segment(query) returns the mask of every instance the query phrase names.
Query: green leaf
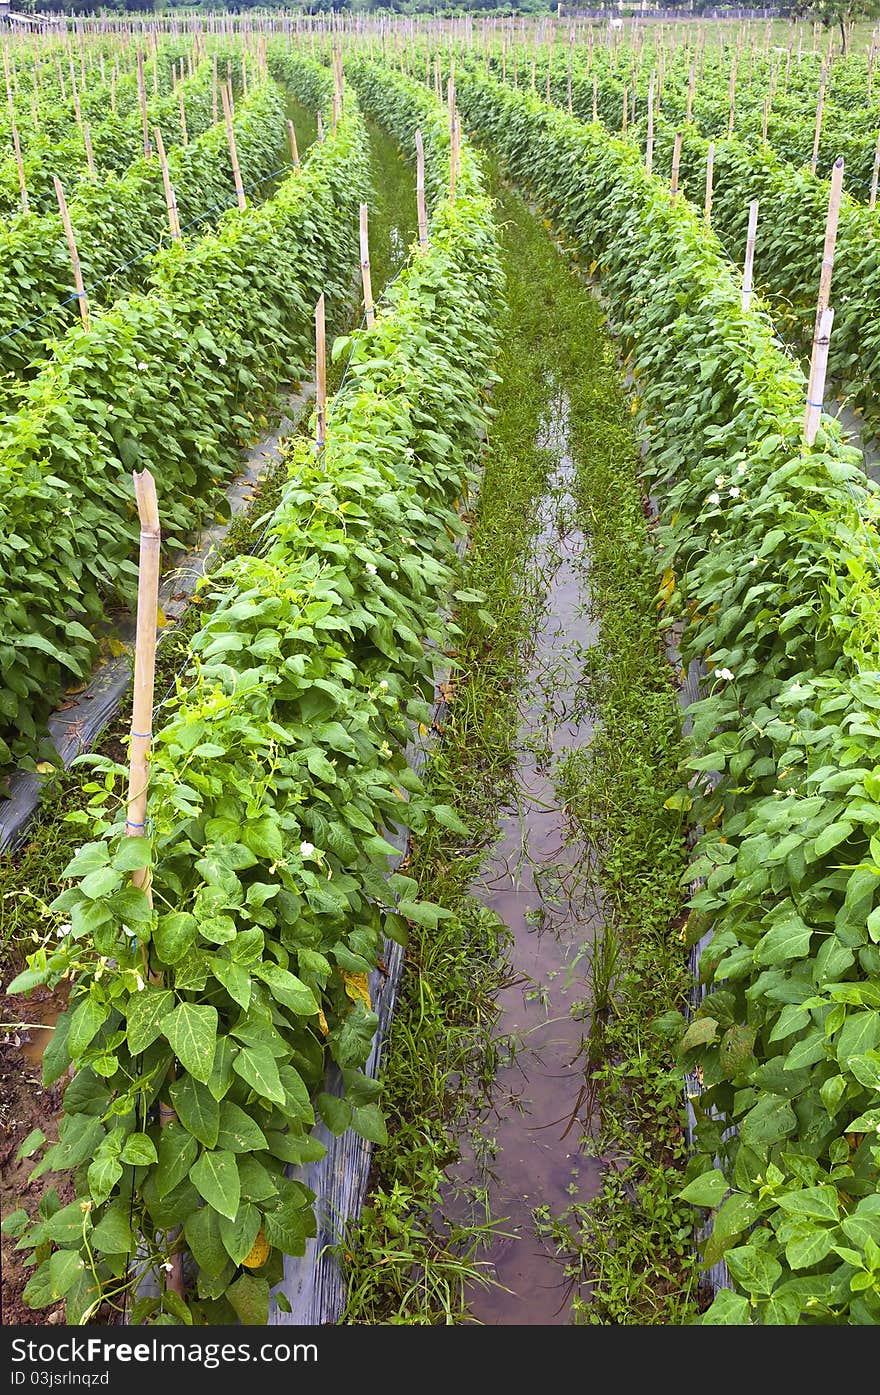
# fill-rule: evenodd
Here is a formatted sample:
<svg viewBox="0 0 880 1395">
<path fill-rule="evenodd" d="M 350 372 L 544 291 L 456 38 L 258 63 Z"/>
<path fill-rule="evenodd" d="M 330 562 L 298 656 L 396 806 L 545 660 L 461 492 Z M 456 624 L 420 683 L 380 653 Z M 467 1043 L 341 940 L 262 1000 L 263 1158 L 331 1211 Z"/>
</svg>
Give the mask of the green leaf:
<svg viewBox="0 0 880 1395">
<path fill-rule="evenodd" d="M 449 805 L 439 804 L 432 807 L 433 816 L 439 824 L 462 837 L 469 837 L 471 832 L 453 808 Z"/>
<path fill-rule="evenodd" d="M 233 1101 L 224 1100 L 219 1110 L 219 1133 L 216 1141 L 220 1148 L 236 1153 L 261 1151 L 267 1149 L 267 1139 L 258 1123 Z"/>
<path fill-rule="evenodd" d="M 369 1141 L 379 1145 L 386 1145 L 388 1140 L 387 1130 L 384 1118 L 378 1104 L 371 1103 L 366 1105 L 353 1108 L 352 1115 L 352 1127 L 357 1134 Z"/>
<path fill-rule="evenodd" d="M 24 1140 L 17 1151 L 15 1157 L 15 1161 L 20 1161 L 33 1155 L 37 1150 L 46 1140 L 46 1136 L 42 1129 L 38 1127 L 30 1132 Z"/>
<path fill-rule="evenodd" d="M 848 1062 L 848 1069 L 858 1082 L 867 1088 L 880 1093 L 880 1054 L 875 1050 L 863 1054 L 850 1056 Z"/>
<path fill-rule="evenodd" d="M 851 1057 L 860 1056 L 874 1048 L 880 1040 L 880 1013 L 872 1010 L 849 1013 L 836 1041 L 837 1057 L 842 1066 L 846 1067 Z"/>
<path fill-rule="evenodd" d="M 220 1225 L 220 1234 L 227 1252 L 235 1264 L 239 1265 L 252 1249 L 261 1225 L 261 1215 L 257 1207 L 248 1202 L 243 1202 L 233 1220 L 221 1216 Z"/>
<path fill-rule="evenodd" d="M 221 1273 L 229 1261 L 220 1231 L 220 1215 L 210 1206 L 205 1206 L 193 1212 L 186 1220 L 184 1226 L 184 1234 L 189 1248 L 201 1269 L 211 1276 Z"/>
<path fill-rule="evenodd" d="M 159 1198 L 165 1197 L 186 1177 L 198 1154 L 198 1143 L 192 1133 L 186 1129 L 182 1123 L 172 1119 L 160 1132 L 158 1151 L 158 1163 L 155 1175 Z"/>
<path fill-rule="evenodd" d="M 96 1204 L 101 1204 L 107 1200 L 116 1184 L 123 1175 L 123 1167 L 116 1157 L 106 1156 L 96 1158 L 89 1166 L 87 1176 L 91 1195 Z"/>
<path fill-rule="evenodd" d="M 218 1140 L 220 1113 L 219 1103 L 205 1085 L 186 1073 L 171 1084 L 169 1093 L 177 1116 L 184 1128 L 208 1149 L 214 1148 Z"/>
<path fill-rule="evenodd" d="M 123 838 L 113 857 L 113 865 L 118 871 L 127 872 L 143 869 L 149 867 L 152 861 L 152 848 L 149 838 L 136 836 Z"/>
<path fill-rule="evenodd" d="M 205 1151 L 190 1170 L 189 1177 L 196 1189 L 207 1203 L 223 1216 L 233 1219 L 238 1211 L 240 1199 L 240 1181 L 234 1154 L 225 1150 Z"/>
<path fill-rule="evenodd" d="M 132 1133 L 127 1139 L 121 1153 L 121 1160 L 125 1163 L 135 1166 L 149 1166 L 158 1161 L 156 1148 L 151 1138 L 146 1133 Z"/>
<path fill-rule="evenodd" d="M 348 1100 L 339 1097 L 328 1092 L 320 1092 L 315 1101 L 319 1114 L 334 1135 L 339 1136 L 345 1132 L 351 1125 L 352 1119 L 352 1107 Z"/>
<path fill-rule="evenodd" d="M 717 1294 L 711 1306 L 698 1320 L 701 1325 L 751 1325 L 751 1312 L 748 1299 L 727 1289 L 722 1289 Z"/>
<path fill-rule="evenodd" d="M 853 825 L 844 821 L 830 823 L 817 837 L 814 846 L 815 854 L 820 857 L 837 846 L 851 835 L 853 831 Z"/>
<path fill-rule="evenodd" d="M 837 1221 L 839 1214 L 839 1200 L 836 1187 L 821 1185 L 781 1194 L 777 1198 L 778 1205 L 789 1214 L 800 1215 L 815 1219 Z"/>
<path fill-rule="evenodd" d="M 218 1015 L 216 1009 L 210 1006 L 199 1006 L 189 1003 L 182 1003 L 162 1021 L 162 1029 L 172 1048 L 185 1069 L 198 1080 L 206 1083 L 211 1074 L 215 1053 Z"/>
<path fill-rule="evenodd" d="M 30 1215 L 22 1208 L 18 1208 L 5 1217 L 0 1225 L 0 1233 L 16 1238 L 21 1235 L 30 1223 Z"/>
<path fill-rule="evenodd" d="M 728 1180 L 720 1170 L 714 1169 L 697 1177 L 678 1193 L 679 1198 L 692 1204 L 705 1207 L 714 1208 L 718 1206 L 730 1188 Z"/>
<path fill-rule="evenodd" d="M 308 1204 L 298 1204 L 293 1196 L 286 1195 L 275 1210 L 267 1210 L 264 1215 L 263 1224 L 266 1237 L 270 1244 L 278 1248 L 286 1255 L 296 1256 L 305 1254 L 307 1238 L 315 1232 L 314 1213 Z"/>
<path fill-rule="evenodd" d="M 147 985 L 143 990 L 129 997 L 126 1004 L 127 1026 L 127 1041 L 132 1055 L 137 1055 L 148 1048 L 162 1032 L 162 1020 L 170 1013 L 174 1006 L 174 994 L 169 990 Z"/>
<path fill-rule="evenodd" d="M 701 1016 L 692 1021 L 683 1035 L 680 1048 L 683 1053 L 696 1047 L 708 1044 L 716 1040 L 718 1031 L 718 1023 L 716 1019 L 710 1016 Z"/>
<path fill-rule="evenodd" d="M 49 1260 L 49 1277 L 52 1299 L 56 1300 L 64 1297 L 83 1271 L 83 1259 L 77 1251 L 71 1250 L 61 1250 L 53 1252 Z"/>
<path fill-rule="evenodd" d="M 121 1255 L 131 1255 L 136 1245 L 129 1221 L 129 1206 L 124 1200 L 117 1200 L 110 1205 L 90 1236 L 91 1248 L 104 1254 Z"/>
<path fill-rule="evenodd" d="M 274 1057 L 268 1047 L 254 1045 L 241 1048 L 233 1061 L 233 1070 L 252 1087 L 258 1095 L 282 1106 L 285 1102 L 285 1093 L 280 1081 Z"/>
<path fill-rule="evenodd" d="M 82 1055 L 109 1016 L 111 1008 L 106 1004 L 87 994 L 73 1011 L 67 1042 L 68 1049 L 71 1055 L 75 1059 Z"/>
<path fill-rule="evenodd" d="M 63 880 L 82 877 L 107 865 L 109 861 L 109 848 L 107 842 L 91 842 L 81 846 L 64 868 L 61 874 Z"/>
<path fill-rule="evenodd" d="M 266 1326 L 268 1322 L 269 1302 L 269 1285 L 267 1280 L 245 1272 L 227 1291 L 227 1297 L 242 1325 Z"/>
<path fill-rule="evenodd" d="M 274 997 L 296 1014 L 306 1016 L 316 1015 L 319 1009 L 319 1005 L 311 989 L 293 974 L 277 965 L 264 962 L 255 969 L 255 974 L 266 983 Z"/>
<path fill-rule="evenodd" d="M 170 912 L 159 917 L 153 932 L 153 942 L 159 958 L 165 963 L 171 965 L 179 963 L 189 952 L 196 943 L 198 928 L 198 923 L 192 914 L 184 912 Z"/>
<path fill-rule="evenodd" d="M 251 997 L 251 977 L 247 969 L 235 962 L 223 959 L 216 955 L 212 955 L 209 960 L 211 971 L 223 986 L 232 999 L 241 1006 L 244 1011 L 248 1009 Z"/>
<path fill-rule="evenodd" d="M 816 1227 L 812 1227 L 788 1239 L 785 1249 L 786 1258 L 791 1269 L 800 1269 L 809 1268 L 823 1260 L 832 1248 L 834 1236 L 832 1231 Z"/>
<path fill-rule="evenodd" d="M 790 916 L 788 919 L 774 926 L 759 940 L 754 953 L 756 963 L 774 965 L 805 957 L 810 953 L 812 930 L 797 916 Z"/>
<path fill-rule="evenodd" d="M 440 920 L 451 917 L 453 912 L 430 902 L 424 901 L 415 902 L 402 900 L 398 903 L 397 910 L 399 914 L 412 923 L 417 924 L 429 929 L 436 929 Z"/>
<path fill-rule="evenodd" d="M 746 1245 L 725 1251 L 725 1262 L 731 1275 L 738 1285 L 752 1294 L 769 1294 L 783 1273 L 782 1266 L 777 1260 L 765 1252 L 752 1245 Z"/>
</svg>

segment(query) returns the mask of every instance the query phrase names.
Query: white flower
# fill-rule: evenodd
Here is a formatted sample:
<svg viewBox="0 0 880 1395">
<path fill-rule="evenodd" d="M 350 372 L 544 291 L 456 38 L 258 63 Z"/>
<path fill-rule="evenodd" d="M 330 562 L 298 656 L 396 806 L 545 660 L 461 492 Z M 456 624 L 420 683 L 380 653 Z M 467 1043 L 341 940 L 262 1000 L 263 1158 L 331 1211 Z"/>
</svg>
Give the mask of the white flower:
<svg viewBox="0 0 880 1395">
<path fill-rule="evenodd" d="M 367 563 L 365 566 L 365 570 L 368 575 L 373 576 L 377 575 L 377 567 L 371 563 Z"/>
<path fill-rule="evenodd" d="M 716 671 L 716 676 L 725 681 L 730 682 L 734 680 L 734 673 L 729 668 L 723 667 Z"/>
<path fill-rule="evenodd" d="M 303 841 L 300 845 L 300 851 L 303 857 L 309 857 L 313 855 L 315 850 L 314 846 L 311 842 Z"/>
<path fill-rule="evenodd" d="M 740 462 L 737 466 L 737 470 L 738 474 L 743 475 L 747 473 L 747 464 L 744 462 Z"/>
<path fill-rule="evenodd" d="M 710 494 L 709 493 L 707 501 L 709 504 L 716 505 L 720 504 L 720 494 L 714 492 Z"/>
<path fill-rule="evenodd" d="M 729 496 L 734 499 L 740 496 L 740 490 L 738 486 L 732 486 L 729 490 Z"/>
<path fill-rule="evenodd" d="M 136 980 L 137 991 L 143 991 L 145 988 L 145 983 L 140 973 L 137 971 L 135 976 Z"/>
<path fill-rule="evenodd" d="M 754 566 L 758 565 L 759 559 L 757 555 L 754 555 L 751 560 L 750 565 Z"/>
<path fill-rule="evenodd" d="M 139 362 L 137 365 L 137 370 L 140 372 L 146 372 L 148 369 L 148 364 L 145 362 Z"/>
<path fill-rule="evenodd" d="M 388 687 L 388 682 L 385 680 L 381 680 L 378 686 L 381 691 L 387 691 Z"/>
<path fill-rule="evenodd" d="M 725 477 L 723 475 L 719 475 L 715 477 L 715 484 L 719 489 L 724 486 L 725 481 Z"/>
<path fill-rule="evenodd" d="M 173 1272 L 173 1263 L 167 1260 L 161 1267 L 169 1274 Z"/>
</svg>

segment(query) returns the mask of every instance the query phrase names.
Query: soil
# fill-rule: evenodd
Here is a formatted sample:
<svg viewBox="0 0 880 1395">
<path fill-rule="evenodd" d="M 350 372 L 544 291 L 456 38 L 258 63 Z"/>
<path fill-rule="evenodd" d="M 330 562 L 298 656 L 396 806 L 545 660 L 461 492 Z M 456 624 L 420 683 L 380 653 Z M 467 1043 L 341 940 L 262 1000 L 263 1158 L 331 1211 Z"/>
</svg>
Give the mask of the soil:
<svg viewBox="0 0 880 1395">
<path fill-rule="evenodd" d="M 28 1182 L 36 1159 L 15 1160 L 18 1150 L 30 1131 L 40 1126 L 50 1138 L 56 1137 L 65 1078 L 48 1088 L 43 1088 L 41 1060 L 48 1031 L 17 1029 L 0 1034 L 0 1195 L 3 1217 L 22 1207 L 34 1216 L 47 1181 L 43 1178 Z M 64 1303 L 52 1308 L 32 1309 L 25 1304 L 21 1295 L 33 1269 L 24 1264 L 28 1251 L 16 1251 L 16 1238 L 2 1236 L 2 1299 L 0 1303 L 0 1321 L 4 1325 L 40 1325 L 65 1322 Z M 3 1023 L 52 1023 L 65 1006 L 65 990 L 38 989 L 26 997 L 0 994 L 0 1011 Z M 62 1201 L 65 1205 L 75 1194 L 71 1177 L 58 1175 L 55 1184 Z"/>
</svg>

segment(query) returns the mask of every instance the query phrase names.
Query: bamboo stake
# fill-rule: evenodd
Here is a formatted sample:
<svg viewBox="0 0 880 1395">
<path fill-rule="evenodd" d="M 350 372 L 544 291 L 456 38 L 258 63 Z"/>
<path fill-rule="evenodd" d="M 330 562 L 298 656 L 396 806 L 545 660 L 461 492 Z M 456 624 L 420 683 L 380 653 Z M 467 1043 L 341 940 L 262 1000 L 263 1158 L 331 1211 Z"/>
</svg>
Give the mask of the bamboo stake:
<svg viewBox="0 0 880 1395">
<path fill-rule="evenodd" d="M 826 68 L 823 66 L 816 112 L 814 139 L 811 161 L 811 174 L 816 174 L 821 134 L 827 79 Z"/>
<path fill-rule="evenodd" d="M 598 122 L 598 79 L 594 73 L 592 81 L 592 118 L 593 122 Z"/>
<path fill-rule="evenodd" d="M 675 202 L 679 186 L 679 175 L 683 133 L 679 130 L 675 133 L 671 173 L 671 181 L 670 185 L 672 202 Z"/>
<path fill-rule="evenodd" d="M 152 153 L 149 135 L 148 117 L 144 79 L 144 65 L 143 52 L 138 48 L 137 57 L 137 85 L 141 116 L 143 139 L 143 147 L 145 156 L 149 157 Z"/>
<path fill-rule="evenodd" d="M 96 172 L 91 139 L 89 122 L 83 122 L 82 130 L 88 168 L 90 176 L 94 179 Z"/>
<path fill-rule="evenodd" d="M 140 525 L 137 613 L 126 835 L 130 837 L 143 837 L 146 833 L 155 676 L 161 532 L 155 483 L 152 474 L 146 470 L 133 475 Z M 166 1278 L 166 1287 L 180 1296 L 184 1293 L 184 1278 L 181 1254 L 170 1256 L 171 1269 Z M 132 885 L 142 890 L 152 906 L 153 900 L 149 868 L 136 868 L 131 873 Z M 160 1127 L 165 1127 L 177 1117 L 168 1104 L 159 1101 Z M 162 984 L 162 975 L 148 971 L 151 982 Z M 148 951 L 144 948 L 145 968 L 148 968 Z"/>
<path fill-rule="evenodd" d="M 880 129 L 878 129 L 878 134 L 874 160 L 869 202 L 869 207 L 872 211 L 876 206 L 878 197 L 878 183 L 880 183 Z"/>
<path fill-rule="evenodd" d="M 647 133 L 645 167 L 648 174 L 652 174 L 653 166 L 654 124 L 654 74 L 652 73 L 649 82 L 647 109 Z"/>
<path fill-rule="evenodd" d="M 750 308 L 752 299 L 753 272 L 759 201 L 754 199 L 749 205 L 749 217 L 746 250 L 743 274 L 741 307 L 744 312 L 748 312 Z"/>
<path fill-rule="evenodd" d="M 832 168 L 831 176 L 823 255 L 821 266 L 814 335 L 818 334 L 822 314 L 829 304 L 842 193 L 844 172 L 844 158 L 839 156 Z"/>
<path fill-rule="evenodd" d="M 696 81 L 696 53 L 690 68 L 687 98 L 686 116 L 685 117 L 686 123 L 690 123 L 692 117 L 693 103 Z"/>
<path fill-rule="evenodd" d="M 57 176 L 53 176 L 55 191 L 68 245 L 74 277 L 76 296 L 78 300 L 82 323 L 87 332 L 90 328 L 90 319 L 88 301 L 86 296 L 74 233 L 71 223 L 61 180 Z"/>
<path fill-rule="evenodd" d="M 111 112 L 116 115 L 116 68 L 111 69 L 110 90 Z"/>
<path fill-rule="evenodd" d="M 322 143 L 324 139 L 323 117 L 320 108 L 317 112 L 317 142 Z"/>
<path fill-rule="evenodd" d="M 428 246 L 428 226 L 425 193 L 425 163 L 422 133 L 420 129 L 415 131 L 415 138 L 417 157 L 417 171 L 416 188 L 418 219 L 419 246 L 422 251 L 426 251 Z"/>
<path fill-rule="evenodd" d="M 213 124 L 216 125 L 218 121 L 218 62 L 217 55 L 213 54 L 213 61 L 212 98 L 212 112 Z"/>
<path fill-rule="evenodd" d="M 153 132 L 161 167 L 165 197 L 169 228 L 172 239 L 178 240 L 180 236 L 180 225 L 176 197 L 171 180 L 164 143 L 160 128 L 156 127 Z"/>
<path fill-rule="evenodd" d="M 735 101 L 737 70 L 737 64 L 735 58 L 731 70 L 729 89 L 729 104 L 728 127 L 727 133 L 728 139 L 732 136 L 734 127 L 735 113 Z"/>
<path fill-rule="evenodd" d="M 246 207 L 246 201 L 241 176 L 237 152 L 229 91 L 227 85 L 223 84 L 221 90 L 228 145 L 237 200 L 239 210 L 244 211 Z"/>
<path fill-rule="evenodd" d="M 182 90 L 178 87 L 178 97 L 182 142 L 184 146 L 188 145 L 188 133 L 185 110 L 184 98 Z"/>
<path fill-rule="evenodd" d="M 623 107 L 621 133 L 626 136 L 628 125 L 628 103 L 629 89 L 627 84 L 624 84 L 623 95 Z"/>
<path fill-rule="evenodd" d="M 29 212 L 29 204 L 23 160 L 21 151 L 19 135 L 16 123 L 13 118 L 11 127 L 20 191 L 22 210 L 26 216 Z"/>
<path fill-rule="evenodd" d="M 707 157 L 704 210 L 704 218 L 707 225 L 711 223 L 711 215 L 713 188 L 715 141 L 709 143 Z"/>
<path fill-rule="evenodd" d="M 322 292 L 317 302 L 315 311 L 316 359 L 316 444 L 319 449 L 324 447 L 326 435 L 326 339 L 325 316 L 325 298 Z"/>
<path fill-rule="evenodd" d="M 770 107 L 770 96 L 764 98 L 763 107 L 762 130 L 762 143 L 765 147 L 767 144 L 769 115 Z"/>
<path fill-rule="evenodd" d="M 822 312 L 817 330 L 814 338 L 804 419 L 804 432 L 808 445 L 814 444 L 822 413 L 831 333 L 833 325 L 834 310 L 827 305 Z"/>
<path fill-rule="evenodd" d="M 360 204 L 360 256 L 366 326 L 372 328 L 375 318 L 371 281 L 368 227 L 368 206 L 365 202 Z"/>
<path fill-rule="evenodd" d="M 292 120 L 288 119 L 287 126 L 293 166 L 299 169 L 300 163 L 295 128 Z"/>
</svg>

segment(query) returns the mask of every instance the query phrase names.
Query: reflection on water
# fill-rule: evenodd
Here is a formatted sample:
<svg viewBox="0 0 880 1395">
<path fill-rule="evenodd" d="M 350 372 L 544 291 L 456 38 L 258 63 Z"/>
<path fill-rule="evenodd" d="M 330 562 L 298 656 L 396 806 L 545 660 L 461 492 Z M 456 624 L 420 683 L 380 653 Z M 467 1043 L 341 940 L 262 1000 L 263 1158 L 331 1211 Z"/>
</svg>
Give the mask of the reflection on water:
<svg viewBox="0 0 880 1395">
<path fill-rule="evenodd" d="M 501 814 L 499 839 L 471 891 L 504 921 L 513 936 L 509 952 L 514 983 L 499 994 L 499 1033 L 514 1039 L 510 1060 L 496 1075 L 494 1094 L 460 1142 L 462 1157 L 451 1178 L 456 1187 L 445 1209 L 463 1216 L 469 1190 L 486 1187 L 490 1212 L 501 1230 L 485 1253 L 500 1287 L 474 1290 L 468 1297 L 475 1320 L 487 1324 L 563 1324 L 569 1321 L 570 1301 L 560 1262 L 538 1233 L 533 1212 L 544 1205 L 554 1214 L 596 1195 L 601 1184 L 602 1160 L 583 1154 L 581 1140 L 591 1124 L 582 1045 L 588 1030 L 582 958 L 602 915 L 590 882 L 590 850 L 572 842 L 554 787 L 554 774 L 560 756 L 591 741 L 592 721 L 581 692 L 585 650 L 596 640 L 597 627 L 589 612 L 587 541 L 574 524 L 574 502 L 570 493 L 573 465 L 567 450 L 567 402 L 559 394 L 552 404 L 553 418 L 540 443 L 555 455 L 530 564 L 540 576 L 545 597 L 521 701 L 515 803 Z"/>
</svg>

